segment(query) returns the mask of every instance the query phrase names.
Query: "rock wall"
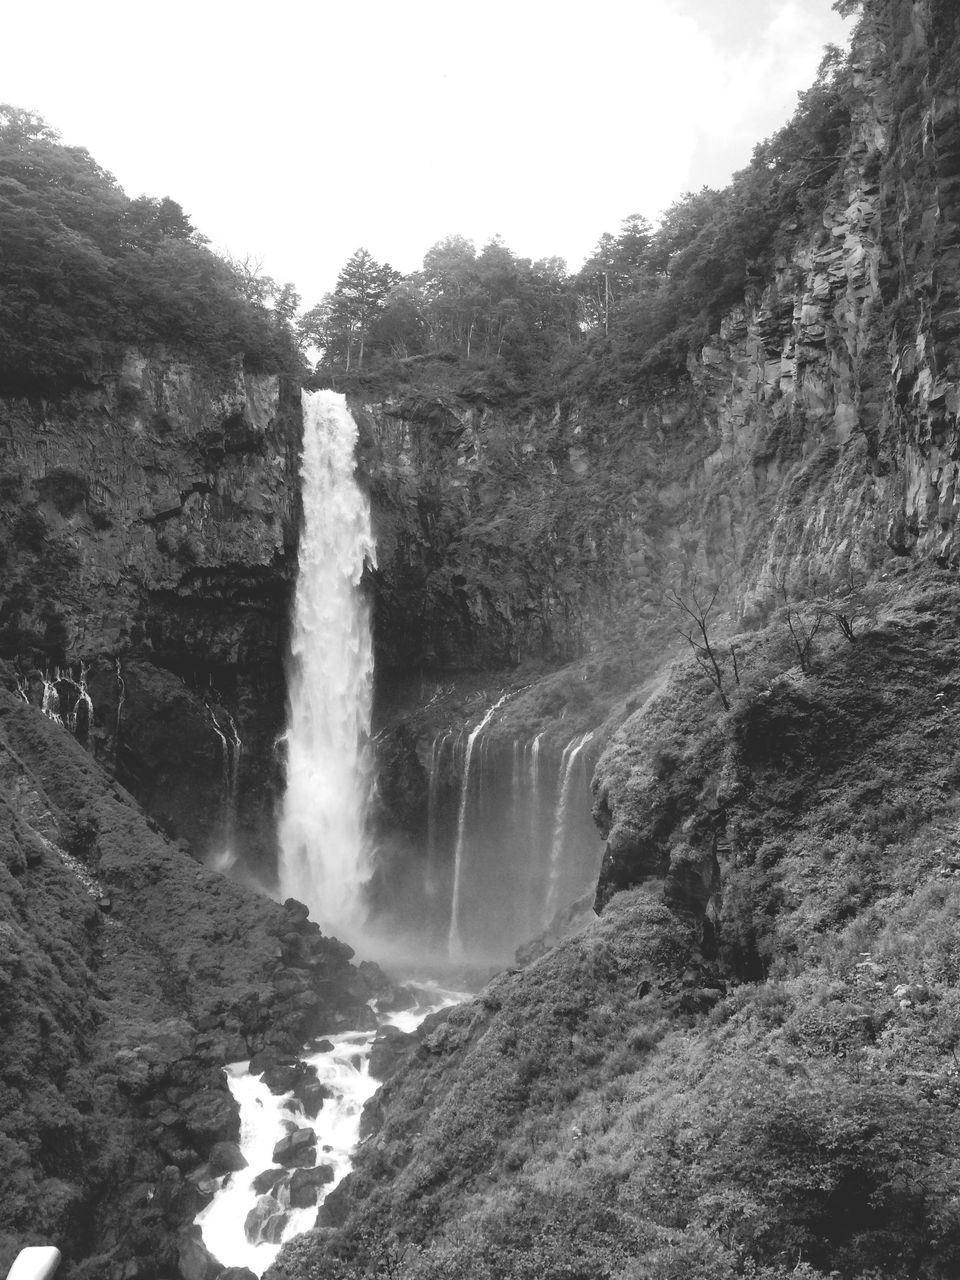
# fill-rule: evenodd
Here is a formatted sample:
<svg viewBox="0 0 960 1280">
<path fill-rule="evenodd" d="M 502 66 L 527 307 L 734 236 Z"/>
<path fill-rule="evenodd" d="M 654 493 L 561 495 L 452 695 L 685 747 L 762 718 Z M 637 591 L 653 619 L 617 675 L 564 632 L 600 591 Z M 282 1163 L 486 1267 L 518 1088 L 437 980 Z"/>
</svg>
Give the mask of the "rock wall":
<svg viewBox="0 0 960 1280">
<path fill-rule="evenodd" d="M 239 366 L 215 371 L 153 353 L 128 350 L 102 371 L 96 384 L 57 398 L 0 401 L 0 531 L 4 569 L 0 598 L 0 655 L 16 664 L 26 696 L 38 704 L 54 675 L 63 717 L 75 707 L 81 676 L 94 705 L 93 725 L 81 727 L 86 745 L 139 797 L 170 834 L 186 838 L 198 855 L 223 854 L 227 845 L 269 875 L 273 854 L 272 804 L 280 778 L 275 746 L 285 718 L 282 658 L 294 566 L 298 510 L 296 465 L 301 427 L 298 389 L 272 375 L 250 375 Z"/>
<path fill-rule="evenodd" d="M 441 366 L 419 374 L 416 390 L 352 404 L 361 429 L 361 465 L 371 489 L 378 549 L 378 570 L 372 581 L 378 666 L 384 677 L 423 671 L 470 671 L 514 667 L 524 658 L 569 659 L 580 645 L 581 596 L 589 594 L 587 581 L 559 582 L 561 566 L 544 555 L 548 529 L 553 525 L 556 477 L 541 455 L 545 425 L 537 414 L 525 413 L 515 397 L 504 395 L 493 371 L 478 380 L 464 371 L 459 378 Z M 522 546 L 515 537 L 519 504 L 529 517 L 538 505 L 544 531 L 523 530 Z"/>
<path fill-rule="evenodd" d="M 960 369 L 957 362 L 958 174 L 960 103 L 956 88 L 957 52 L 942 5 L 890 3 L 872 7 L 854 49 L 853 128 L 839 187 L 832 190 L 815 233 L 779 262 L 773 279 L 746 299 L 690 364 L 690 387 L 645 408 L 648 428 L 668 449 L 676 437 L 690 444 L 694 465 L 657 495 L 666 514 L 665 559 L 675 580 L 698 572 L 728 584 L 728 597 L 746 620 L 763 610 L 781 579 L 797 594 L 861 579 L 892 555 L 914 555 L 955 565 L 960 559 L 956 503 Z"/>
<path fill-rule="evenodd" d="M 909 4 L 888 0 L 869 6 L 855 49 L 854 128 L 841 183 L 823 210 L 822 227 L 777 269 L 775 278 L 731 316 L 690 368 L 690 388 L 646 409 L 653 430 L 687 436 L 693 461 L 685 477 L 660 496 L 670 513 L 660 560 L 681 584 L 698 573 L 725 586 L 725 599 L 743 623 L 755 625 L 768 613 L 783 582 L 791 599 L 856 586 L 876 573 L 879 599 L 895 608 L 904 575 L 923 581 L 922 569 L 955 570 L 960 564 L 957 487 L 960 452 L 960 316 L 957 287 L 960 258 L 960 41 L 956 14 L 932 0 Z M 702 792 L 683 814 L 662 802 L 684 750 L 681 734 L 666 753 L 651 746 L 650 716 L 640 711 L 613 740 L 596 773 L 597 815 L 608 840 L 599 893 L 600 905 L 614 892 L 651 878 L 665 878 L 665 893 L 700 909 L 720 885 L 715 850 L 728 844 L 718 832 L 724 807 L 702 769 L 695 779 Z M 684 850 L 669 855 L 665 837 L 684 816 L 697 836 L 696 882 L 683 886 Z M 783 667 L 798 659 L 787 638 Z"/>
</svg>

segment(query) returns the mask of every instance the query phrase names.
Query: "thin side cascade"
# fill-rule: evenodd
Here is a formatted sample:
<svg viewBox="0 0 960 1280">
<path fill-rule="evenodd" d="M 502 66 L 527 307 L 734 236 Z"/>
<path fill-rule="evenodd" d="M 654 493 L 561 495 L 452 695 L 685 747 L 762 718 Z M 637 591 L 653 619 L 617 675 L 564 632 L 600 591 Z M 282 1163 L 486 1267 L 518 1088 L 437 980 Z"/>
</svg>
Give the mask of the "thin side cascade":
<svg viewBox="0 0 960 1280">
<path fill-rule="evenodd" d="M 216 869 L 224 869 L 234 862 L 233 844 L 237 805 L 237 794 L 242 743 L 236 723 L 230 712 L 221 706 L 223 720 L 219 720 L 211 702 L 205 698 L 204 705 L 209 717 L 211 726 L 221 745 L 221 817 L 219 837 L 223 847 L 215 858 Z"/>
<path fill-rule="evenodd" d="M 454 874 L 450 924 L 448 936 L 448 955 L 452 960 L 460 959 L 462 951 L 462 942 L 460 922 L 461 904 L 462 872 L 470 782 L 470 769 L 475 743 L 496 712 L 503 704 L 509 695 L 505 693 L 487 712 L 468 737 L 465 756 L 458 813 L 457 833 L 454 858 Z"/>
<path fill-rule="evenodd" d="M 364 920 L 363 887 L 370 871 L 366 819 L 372 774 L 369 744 L 373 674 L 373 655 L 369 611 L 358 588 L 365 564 L 376 564 L 369 503 L 355 479 L 356 426 L 342 395 L 329 391 L 303 392 L 304 439 L 301 472 L 304 517 L 292 633 L 287 741 L 287 784 L 280 826 L 280 890 L 306 904 L 319 924 L 340 936 L 357 939 Z"/>
<path fill-rule="evenodd" d="M 425 882 L 425 891 L 428 897 L 434 897 L 437 892 L 437 813 L 440 785 L 440 773 L 444 748 L 453 735 L 453 730 L 447 729 L 436 735 L 433 740 L 431 750 L 431 759 L 428 783 L 427 852 Z"/>
<path fill-rule="evenodd" d="M 563 753 L 559 777 L 555 818 L 550 860 L 549 880 L 544 909 L 543 926 L 547 928 L 558 908 L 558 894 L 567 818 L 574 767 L 580 753 L 594 737 L 593 732 L 588 732 L 568 743 Z"/>
</svg>

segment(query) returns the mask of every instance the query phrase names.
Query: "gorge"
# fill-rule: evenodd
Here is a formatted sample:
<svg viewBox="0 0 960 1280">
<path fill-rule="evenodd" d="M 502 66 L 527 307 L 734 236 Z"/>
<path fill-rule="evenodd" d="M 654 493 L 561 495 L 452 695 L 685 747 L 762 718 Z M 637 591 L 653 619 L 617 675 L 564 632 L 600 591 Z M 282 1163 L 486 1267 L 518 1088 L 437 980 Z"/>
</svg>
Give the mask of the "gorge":
<svg viewBox="0 0 960 1280">
<path fill-rule="evenodd" d="M 254 1059 L 288 1093 L 321 1084 L 302 1064 L 326 1037 L 373 1036 L 381 1089 L 366 1103 L 353 1165 L 265 1272 L 269 1279 L 513 1280 L 952 1277 L 959 1267 L 960 899 L 957 472 L 960 399 L 960 22 L 946 0 L 867 0 L 848 55 L 829 59 L 792 120 L 723 191 L 690 194 L 653 229 L 629 219 L 577 276 L 451 239 L 429 251 L 422 274 L 390 285 L 364 335 L 334 329 L 313 372 L 273 311 L 246 307 L 191 233 L 103 187 L 94 164 L 0 115 L 0 245 L 42 199 L 60 264 L 84 235 L 138 303 L 99 308 L 96 279 L 68 270 L 57 328 L 24 299 L 34 285 L 1 257 L 9 336 L 0 365 L 0 830 L 0 1271 L 24 1244 L 56 1243 L 66 1280 L 242 1280 L 205 1247 L 194 1221 L 223 1182 L 241 1126 L 222 1068 Z M 475 993 L 410 1029 L 375 1030 L 413 998 L 408 981 L 430 975 Z M 322 436 L 339 459 L 336 492 L 322 489 L 327 459 L 310 451 Z M 83 225 L 62 177 L 106 211 Z M 322 877 L 301 855 L 315 841 L 332 855 Z M 325 520 L 343 550 L 310 539 Z"/>
</svg>

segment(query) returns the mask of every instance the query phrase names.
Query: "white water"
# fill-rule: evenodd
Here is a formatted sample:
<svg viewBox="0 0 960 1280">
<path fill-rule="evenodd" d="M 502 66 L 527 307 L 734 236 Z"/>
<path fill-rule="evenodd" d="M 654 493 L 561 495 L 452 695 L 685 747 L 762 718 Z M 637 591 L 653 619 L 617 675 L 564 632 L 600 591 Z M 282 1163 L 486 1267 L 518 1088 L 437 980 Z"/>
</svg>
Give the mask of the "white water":
<svg viewBox="0 0 960 1280">
<path fill-rule="evenodd" d="M 467 741 L 458 813 L 457 831 L 454 858 L 454 872 L 450 924 L 448 938 L 448 957 L 453 960 L 461 959 L 462 951 L 461 924 L 461 889 L 462 869 L 466 832 L 466 821 L 470 781 L 470 768 L 475 744 L 479 736 L 487 726 L 495 713 L 510 695 L 504 694 L 487 712 L 470 734 Z"/>
<path fill-rule="evenodd" d="M 427 896 L 432 899 L 436 896 L 438 888 L 437 871 L 437 808 L 440 783 L 440 772 L 443 756 L 444 747 L 454 734 L 453 729 L 447 729 L 434 737 L 431 749 L 431 758 L 428 787 L 427 844 L 426 869 L 424 886 Z"/>
<path fill-rule="evenodd" d="M 43 685 L 43 692 L 41 706 L 42 714 L 60 726 L 65 727 L 60 711 L 60 699 L 55 683 L 59 676 L 59 670 L 56 669 L 52 679 L 48 679 L 46 674 L 40 672 Z"/>
<path fill-rule="evenodd" d="M 548 926 L 559 906 L 558 896 L 572 783 L 576 761 L 582 750 L 593 738 L 593 732 L 588 732 L 567 744 L 562 756 L 550 857 L 548 887 L 545 901 L 543 921 L 544 929 Z"/>
<path fill-rule="evenodd" d="M 280 827 L 280 890 L 304 903 L 324 929 L 356 942 L 363 924 L 363 886 L 370 870 L 364 818 L 371 785 L 369 747 L 373 662 L 369 614 L 358 588 L 365 563 L 374 563 L 375 552 L 368 501 L 355 480 L 356 425 L 341 395 L 328 391 L 303 393 L 304 437 L 301 474 L 304 515 L 293 626 L 287 742 L 287 785 Z"/>
<path fill-rule="evenodd" d="M 369 1055 L 376 1031 L 329 1036 L 332 1051 L 304 1055 L 303 1061 L 316 1067 L 318 1080 L 331 1090 L 315 1120 L 305 1118 L 290 1095 L 273 1095 L 259 1077 L 249 1075 L 247 1061 L 226 1067 L 229 1089 L 239 1104 L 241 1119 L 240 1148 L 249 1166 L 230 1175 L 197 1219 L 206 1246 L 224 1267 L 247 1267 L 259 1276 L 273 1263 L 282 1244 L 314 1226 L 318 1206 L 291 1210 L 280 1243 L 248 1242 L 243 1224 L 259 1198 L 251 1185 L 258 1174 L 275 1166 L 272 1157 L 274 1146 L 284 1135 L 284 1121 L 313 1128 L 317 1136 L 317 1163 L 333 1166 L 334 1179 L 320 1190 L 320 1201 L 349 1173 L 358 1140 L 362 1107 L 380 1085 L 369 1073 Z M 428 1014 L 468 998 L 462 994 L 429 987 L 422 989 L 423 1004 L 384 1017 L 381 1025 L 393 1025 L 405 1032 L 413 1031 Z"/>
<path fill-rule="evenodd" d="M 224 873 L 236 860 L 234 845 L 234 835 L 236 823 L 239 773 L 243 744 L 234 718 L 226 708 L 221 707 L 222 721 L 218 717 L 210 700 L 204 699 L 204 704 L 212 728 L 220 743 L 221 751 L 221 815 L 219 837 L 220 847 L 207 859 L 208 865 Z"/>
</svg>

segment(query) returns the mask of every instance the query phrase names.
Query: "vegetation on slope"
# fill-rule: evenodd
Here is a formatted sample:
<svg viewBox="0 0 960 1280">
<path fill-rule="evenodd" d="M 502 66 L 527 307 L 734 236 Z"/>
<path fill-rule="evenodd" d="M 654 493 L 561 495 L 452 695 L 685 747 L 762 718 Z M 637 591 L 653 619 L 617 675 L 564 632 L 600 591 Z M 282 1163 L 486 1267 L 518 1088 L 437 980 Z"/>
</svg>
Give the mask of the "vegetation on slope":
<svg viewBox="0 0 960 1280">
<path fill-rule="evenodd" d="M 960 1214 L 954 1192 L 960 1172 L 960 954 L 955 923 L 960 906 L 960 849 L 956 829 L 960 591 L 952 574 L 890 578 L 852 640 L 823 629 L 802 672 L 783 622 L 744 641 L 744 678 L 727 711 L 693 659 L 676 663 L 666 687 L 616 736 L 598 772 L 602 800 L 612 820 L 660 849 L 656 866 L 639 860 L 596 924 L 522 971 L 503 975 L 476 999 L 427 1030 L 412 1063 L 388 1083 L 354 1173 L 320 1216 L 325 1228 L 282 1254 L 275 1276 L 391 1276 L 399 1280 L 596 1280 L 722 1280 L 836 1275 L 852 1280 L 950 1277 L 960 1265 Z"/>
<path fill-rule="evenodd" d="M 282 288 L 212 253 L 178 204 L 169 198 L 129 197 L 83 148 L 66 146 L 41 118 L 8 105 L 0 105 L 0 392 L 7 394 L 90 380 L 112 344 L 143 345 L 160 343 L 219 364 L 242 354 L 251 369 L 300 368 L 290 323 L 298 303 L 290 285 Z"/>
</svg>

